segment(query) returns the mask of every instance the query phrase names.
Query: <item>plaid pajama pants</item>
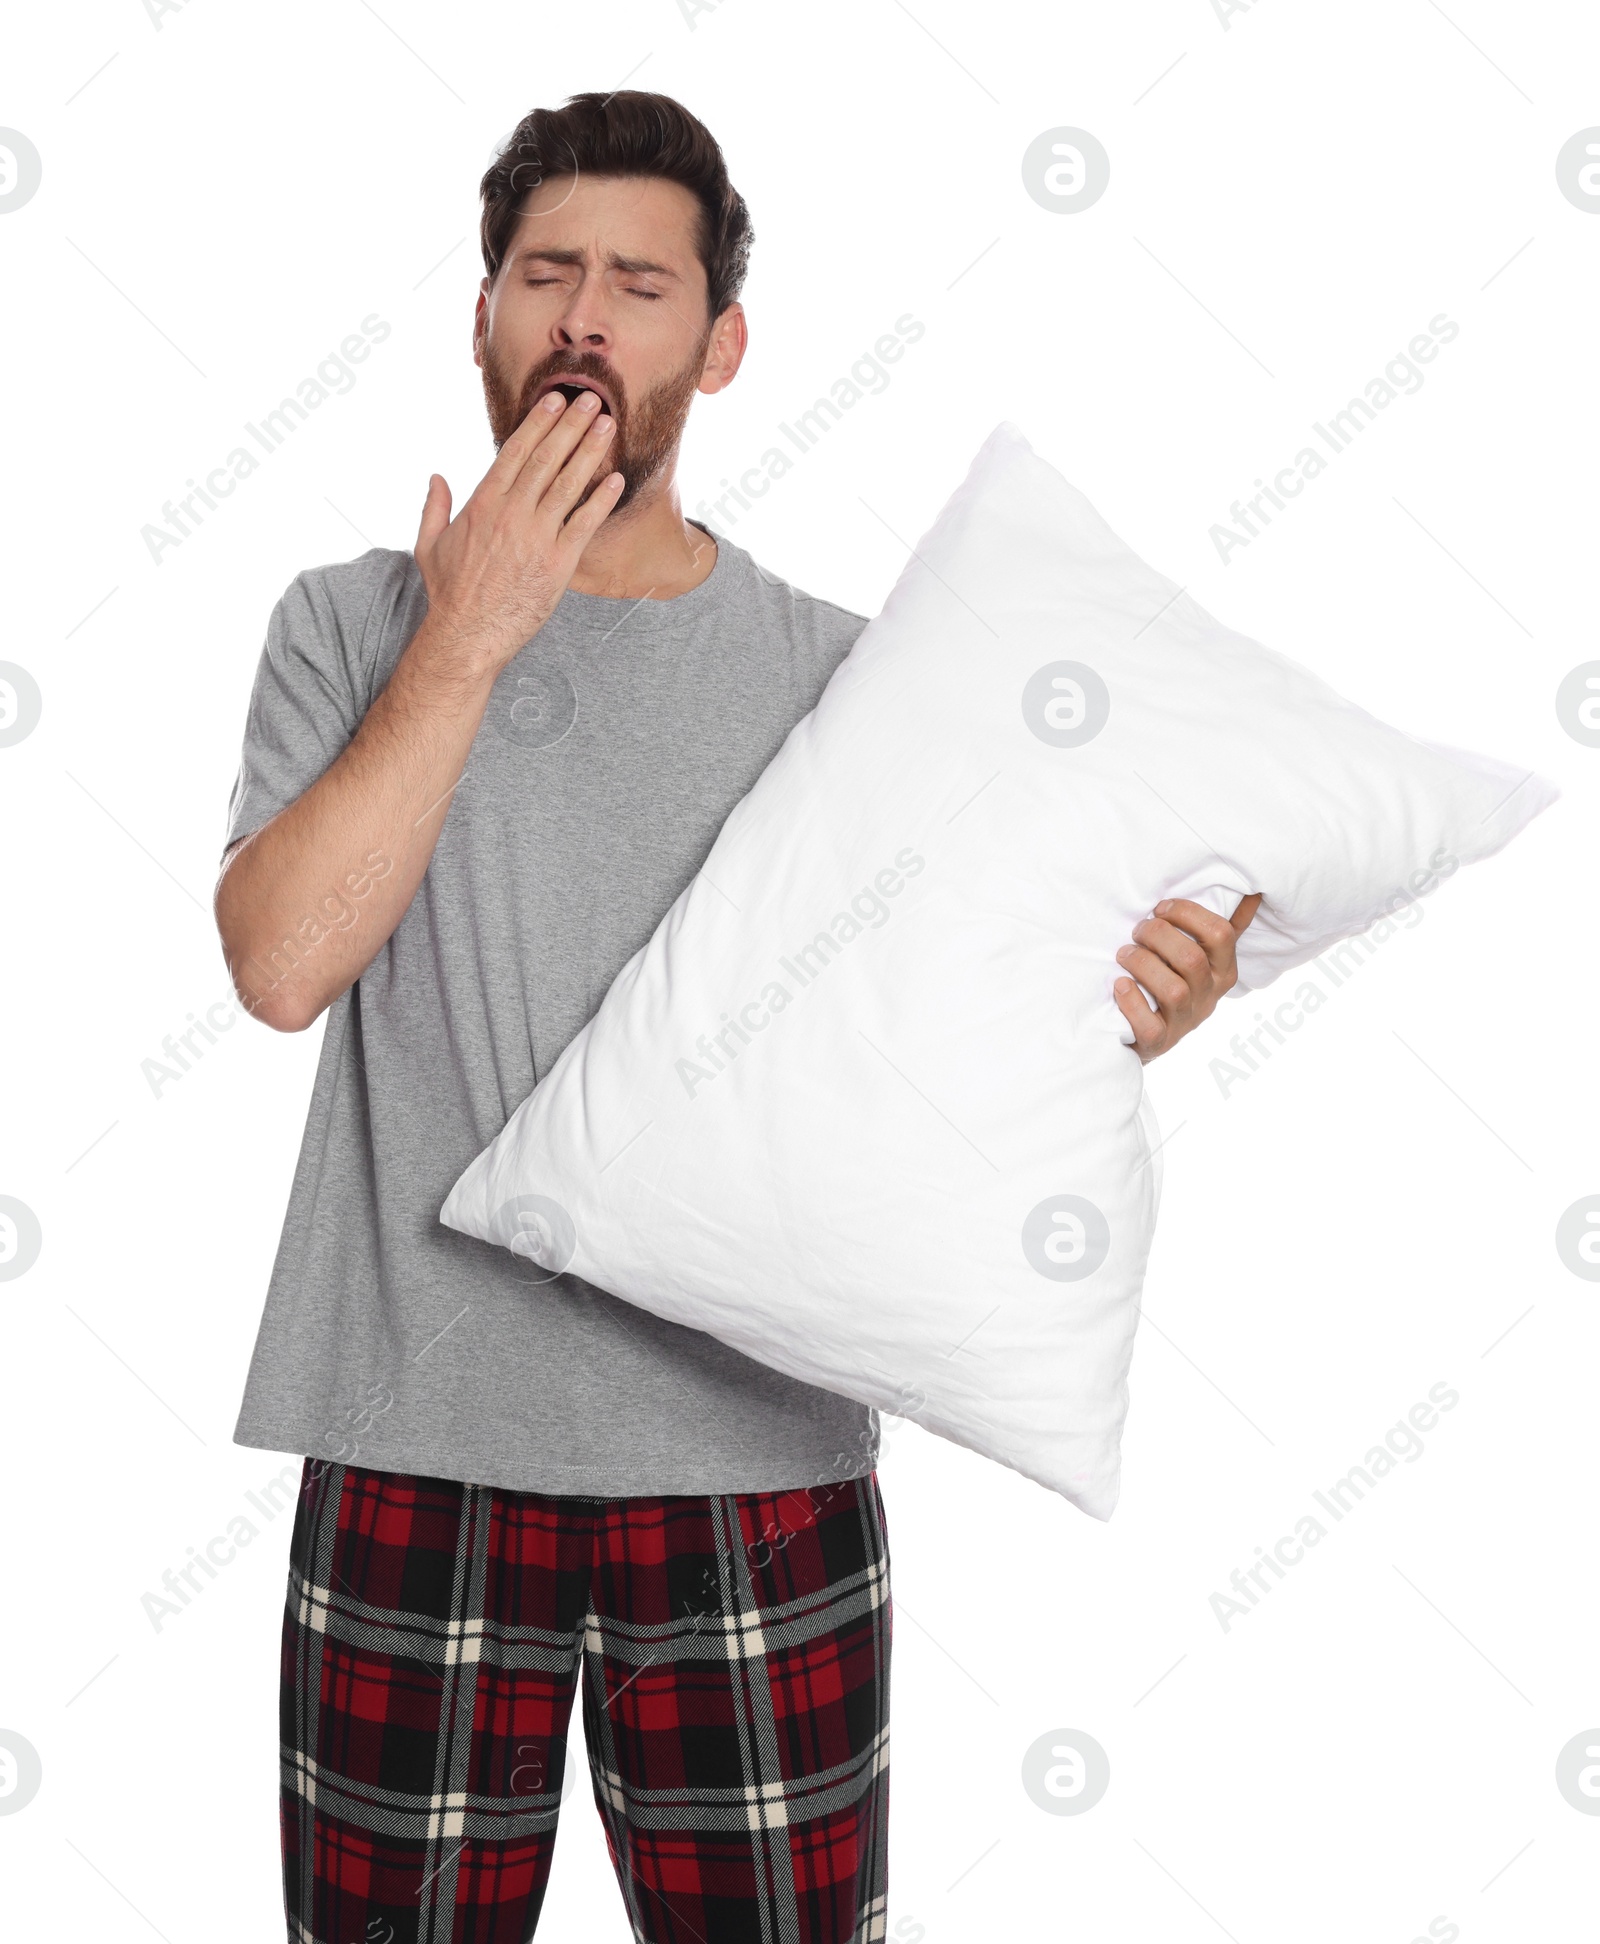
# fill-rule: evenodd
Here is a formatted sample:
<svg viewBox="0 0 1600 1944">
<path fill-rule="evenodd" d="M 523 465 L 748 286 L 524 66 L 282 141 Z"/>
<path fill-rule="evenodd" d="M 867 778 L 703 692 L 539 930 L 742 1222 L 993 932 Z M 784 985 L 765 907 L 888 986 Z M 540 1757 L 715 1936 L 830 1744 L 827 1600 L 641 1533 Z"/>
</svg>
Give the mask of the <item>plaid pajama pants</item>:
<svg viewBox="0 0 1600 1944">
<path fill-rule="evenodd" d="M 778 1494 L 605 1499 L 514 1492 L 307 1459 L 296 1516 L 282 1642 L 282 1852 L 290 1944 L 524 1944 L 534 1933 L 552 1858 L 572 1705 L 580 1674 L 593 1789 L 633 1933 L 644 1944 L 864 1944 L 885 1938 L 889 1639 L 888 1556 L 876 1476 Z"/>
</svg>

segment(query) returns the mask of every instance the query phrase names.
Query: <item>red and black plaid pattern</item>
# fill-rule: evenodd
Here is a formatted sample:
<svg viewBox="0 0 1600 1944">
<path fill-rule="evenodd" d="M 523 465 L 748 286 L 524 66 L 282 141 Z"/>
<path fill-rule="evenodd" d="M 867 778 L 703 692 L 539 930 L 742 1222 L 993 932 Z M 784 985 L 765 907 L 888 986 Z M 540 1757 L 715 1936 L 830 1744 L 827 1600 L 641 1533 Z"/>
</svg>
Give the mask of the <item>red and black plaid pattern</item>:
<svg viewBox="0 0 1600 1944">
<path fill-rule="evenodd" d="M 572 1704 L 580 1679 L 594 1793 L 635 1937 L 650 1944 L 870 1944 L 885 1937 L 889 1644 L 888 1554 L 875 1476 L 785 1493 L 606 1500 L 515 1492 L 307 1460 L 296 1517 L 282 1647 L 282 1845 L 290 1944 L 525 1944 L 533 1935 L 551 1864 Z"/>
</svg>

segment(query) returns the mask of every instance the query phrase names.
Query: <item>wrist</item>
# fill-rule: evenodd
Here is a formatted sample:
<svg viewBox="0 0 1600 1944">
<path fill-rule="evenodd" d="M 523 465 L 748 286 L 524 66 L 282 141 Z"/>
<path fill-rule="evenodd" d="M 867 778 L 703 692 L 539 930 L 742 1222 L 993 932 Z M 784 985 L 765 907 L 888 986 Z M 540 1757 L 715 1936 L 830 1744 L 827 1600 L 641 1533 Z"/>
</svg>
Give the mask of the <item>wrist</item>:
<svg viewBox="0 0 1600 1944">
<path fill-rule="evenodd" d="M 509 639 L 503 630 L 495 631 L 473 622 L 456 622 L 444 614 L 429 612 L 404 653 L 421 672 L 471 688 L 488 688 L 524 645 L 524 638 Z"/>
</svg>

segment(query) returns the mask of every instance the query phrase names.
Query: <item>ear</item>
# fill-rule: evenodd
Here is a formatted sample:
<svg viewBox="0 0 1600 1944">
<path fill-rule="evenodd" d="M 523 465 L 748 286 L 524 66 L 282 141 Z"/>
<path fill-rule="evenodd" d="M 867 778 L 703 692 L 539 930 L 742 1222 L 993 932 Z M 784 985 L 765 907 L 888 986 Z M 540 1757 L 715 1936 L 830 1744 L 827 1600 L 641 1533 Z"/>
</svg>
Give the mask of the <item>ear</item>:
<svg viewBox="0 0 1600 1944">
<path fill-rule="evenodd" d="M 703 394 L 716 394 L 730 384 L 741 364 L 748 344 L 747 321 L 742 305 L 734 301 L 714 321 L 709 338 L 698 389 Z"/>
<path fill-rule="evenodd" d="M 488 326 L 488 297 L 490 289 L 490 279 L 486 275 L 481 281 L 475 307 L 473 326 L 473 361 L 481 370 L 483 359 L 483 348 Z"/>
</svg>

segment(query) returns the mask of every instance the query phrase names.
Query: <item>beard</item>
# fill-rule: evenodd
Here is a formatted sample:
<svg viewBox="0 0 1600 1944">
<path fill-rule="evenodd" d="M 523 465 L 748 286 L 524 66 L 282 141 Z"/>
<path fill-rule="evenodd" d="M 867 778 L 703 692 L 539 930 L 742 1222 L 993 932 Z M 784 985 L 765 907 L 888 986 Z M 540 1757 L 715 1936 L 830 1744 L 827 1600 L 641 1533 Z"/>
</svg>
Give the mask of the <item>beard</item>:
<svg viewBox="0 0 1600 1944">
<path fill-rule="evenodd" d="M 518 383 L 509 373 L 490 342 L 485 342 L 481 361 L 485 398 L 494 443 L 497 451 L 527 415 L 541 386 L 552 377 L 576 382 L 589 377 L 606 387 L 616 428 L 592 483 L 585 488 L 580 505 L 611 470 L 622 473 L 625 483 L 611 517 L 631 505 L 665 469 L 677 450 L 702 370 L 707 337 L 679 371 L 670 375 L 632 401 L 617 371 L 595 352 L 557 351 L 537 363 Z"/>
</svg>

